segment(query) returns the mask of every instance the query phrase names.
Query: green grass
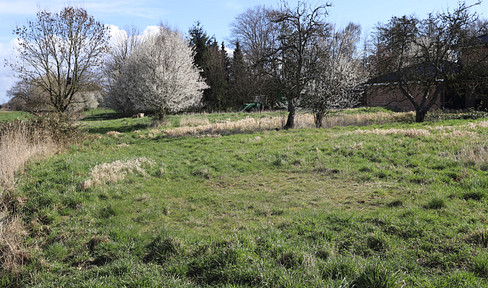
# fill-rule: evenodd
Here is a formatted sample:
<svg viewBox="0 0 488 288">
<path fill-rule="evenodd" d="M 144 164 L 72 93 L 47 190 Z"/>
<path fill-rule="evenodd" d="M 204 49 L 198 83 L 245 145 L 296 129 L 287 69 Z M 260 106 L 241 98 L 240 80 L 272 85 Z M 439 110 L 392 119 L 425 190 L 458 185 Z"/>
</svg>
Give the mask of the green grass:
<svg viewBox="0 0 488 288">
<path fill-rule="evenodd" d="M 125 132 L 123 133 L 138 131 L 153 127 L 153 118 L 149 115 L 143 118 L 126 118 L 116 113 L 112 110 L 97 109 L 91 111 L 85 112 L 82 120 L 80 123 L 83 128 L 89 133 L 96 134 L 105 134 L 110 131 Z M 210 124 L 219 123 L 229 121 L 235 121 L 247 118 L 257 118 L 284 117 L 287 115 L 282 111 L 276 112 L 250 113 L 239 112 L 229 113 L 217 113 L 213 114 L 203 113 L 196 113 L 177 115 L 169 115 L 163 120 L 162 127 L 165 128 L 169 128 L 180 127 L 180 122 L 184 119 L 192 120 L 197 124 L 205 121 Z"/>
<path fill-rule="evenodd" d="M 29 232 L 26 243 L 30 250 L 30 259 L 20 276 L 5 275 L 3 281 L 31 287 L 388 287 L 487 287 L 488 207 L 488 177 L 484 155 L 472 158 L 486 143 L 488 128 L 469 126 L 469 120 L 455 120 L 417 124 L 400 123 L 367 127 L 345 127 L 326 129 L 302 129 L 230 135 L 216 138 L 191 138 L 139 137 L 150 129 L 150 119 L 112 119 L 112 114 L 94 116 L 99 118 L 86 119 L 81 123 L 90 134 L 88 140 L 46 161 L 31 164 L 19 182 L 17 210 L 22 213 Z M 106 162 L 111 168 L 143 158 L 151 161 L 122 169 L 123 176 L 116 181 L 87 185 L 94 175 L 89 174 Z M 211 122 L 240 119 L 240 114 L 205 115 Z M 429 134 L 400 134 L 408 129 L 425 129 Z M 171 116 L 166 125 L 173 128 L 183 116 Z M 109 131 L 120 131 L 119 135 L 105 135 Z M 390 128 L 396 133 L 379 133 Z"/>
<path fill-rule="evenodd" d="M 32 117 L 32 115 L 31 114 L 27 112 L 17 111 L 0 111 L 0 122 L 4 121 L 21 120 L 25 120 Z"/>
</svg>

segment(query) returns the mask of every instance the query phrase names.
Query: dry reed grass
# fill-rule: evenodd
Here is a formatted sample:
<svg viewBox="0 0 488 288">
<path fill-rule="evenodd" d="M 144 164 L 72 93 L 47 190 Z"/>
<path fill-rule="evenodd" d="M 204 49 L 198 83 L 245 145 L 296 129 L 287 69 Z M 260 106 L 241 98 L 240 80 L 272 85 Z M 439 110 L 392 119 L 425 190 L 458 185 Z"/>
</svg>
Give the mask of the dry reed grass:
<svg viewBox="0 0 488 288">
<path fill-rule="evenodd" d="M 24 125 L 14 130 L 5 131 L 1 137 L 0 148 L 0 191 L 11 189 L 15 183 L 15 173 L 23 168 L 26 163 L 34 157 L 52 154 L 57 150 L 57 147 L 50 138 L 40 133 L 29 131 Z"/>
<path fill-rule="evenodd" d="M 20 122 L 3 127 L 0 137 L 0 265 L 4 271 L 16 272 L 22 265 L 26 258 L 26 254 L 22 239 L 26 232 L 26 230 L 19 216 L 12 215 L 8 208 L 10 192 L 13 191 L 15 184 L 15 174 L 22 170 L 27 162 L 33 158 L 46 156 L 54 153 L 59 149 L 48 133 L 43 133 L 46 131 L 37 131 L 22 122 Z"/>
<path fill-rule="evenodd" d="M 456 138 L 467 137 L 472 138 L 480 136 L 475 130 L 481 128 L 488 128 L 488 121 L 482 121 L 480 122 L 472 122 L 467 124 L 456 126 L 447 125 L 433 126 L 426 126 L 425 129 L 414 128 L 406 129 L 384 129 L 362 130 L 357 130 L 353 132 L 345 133 L 348 134 L 365 134 L 388 135 L 397 134 L 410 137 L 432 136 L 434 132 L 436 136 L 442 138 Z M 481 152 L 476 148 L 474 153 L 477 155 Z M 475 159 L 478 157 L 473 155 Z"/>
<path fill-rule="evenodd" d="M 28 257 L 21 238 L 28 234 L 19 216 L 10 217 L 3 214 L 3 218 L 0 217 L 0 262 L 3 271 L 18 272 Z"/>
<path fill-rule="evenodd" d="M 175 128 L 164 131 L 159 131 L 170 137 L 192 136 L 205 137 L 215 137 L 215 135 L 230 134 L 249 132 L 283 129 L 286 123 L 286 115 L 282 116 L 256 119 L 258 118 L 247 117 L 243 119 L 235 121 L 230 121 L 230 119 L 220 123 L 210 124 L 208 118 L 200 116 L 184 116 L 180 122 L 180 127 Z M 412 112 L 402 113 L 391 113 L 377 112 L 379 113 L 357 114 L 349 114 L 325 117 L 322 124 L 324 128 L 328 128 L 338 126 L 349 126 L 353 125 L 360 126 L 388 123 L 402 121 L 411 121 L 414 115 Z M 295 128 L 315 128 L 315 123 L 313 114 L 307 113 L 301 113 L 296 115 L 295 120 Z M 148 137 L 153 138 L 159 135 L 152 130 Z"/>
<path fill-rule="evenodd" d="M 126 178 L 130 174 L 137 174 L 145 176 L 147 174 L 144 168 L 145 164 L 150 166 L 154 164 L 153 161 L 144 157 L 130 160 L 123 162 L 119 160 L 109 163 L 105 163 L 97 165 L 91 169 L 90 178 L 84 181 L 81 186 L 85 190 L 95 186 L 105 184 L 112 183 L 116 183 Z"/>
<path fill-rule="evenodd" d="M 466 163 L 474 163 L 482 165 L 488 163 L 488 147 L 486 144 L 480 143 L 471 143 L 473 144 L 468 144 L 462 149 L 457 153 L 457 157 L 456 158 Z"/>
<path fill-rule="evenodd" d="M 246 132 L 279 129 L 283 127 L 281 117 L 265 118 L 257 119 L 248 117 L 237 121 L 232 121 L 228 120 L 224 122 L 219 123 L 202 125 L 193 127 L 183 126 L 164 131 L 166 135 L 171 137 L 190 136 L 212 135 L 223 134 L 230 134 Z"/>
<path fill-rule="evenodd" d="M 413 128 L 407 129 L 400 129 L 393 128 L 389 129 L 384 129 L 362 130 L 357 130 L 351 133 L 358 134 L 365 134 L 386 135 L 400 135 L 408 137 L 413 137 L 411 138 L 420 137 L 431 136 L 431 132 L 425 129 L 417 129 Z"/>
<path fill-rule="evenodd" d="M 414 120 L 414 112 L 394 113 L 378 112 L 376 113 L 352 114 L 348 114 L 329 116 L 325 117 L 322 124 L 324 128 L 330 128 L 338 126 L 368 126 L 374 124 L 383 124 L 397 122 L 408 122 Z"/>
<path fill-rule="evenodd" d="M 182 127 L 192 127 L 206 125 L 210 125 L 210 123 L 209 119 L 205 116 L 186 115 L 181 117 L 179 126 Z"/>
</svg>

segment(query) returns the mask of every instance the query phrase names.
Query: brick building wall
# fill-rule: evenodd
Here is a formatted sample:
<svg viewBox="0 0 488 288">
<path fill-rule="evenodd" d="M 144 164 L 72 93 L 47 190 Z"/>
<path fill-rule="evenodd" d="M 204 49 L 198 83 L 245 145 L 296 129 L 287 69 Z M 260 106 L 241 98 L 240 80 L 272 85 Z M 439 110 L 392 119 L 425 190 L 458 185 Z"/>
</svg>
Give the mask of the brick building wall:
<svg viewBox="0 0 488 288">
<path fill-rule="evenodd" d="M 416 109 L 413 105 L 401 92 L 398 88 L 393 85 L 383 84 L 374 84 L 368 85 L 365 89 L 365 105 L 369 107 L 383 107 L 391 109 L 395 111 L 413 111 Z M 434 110 L 442 108 L 442 104 L 444 100 L 444 94 L 446 93 L 441 93 L 438 97 L 434 105 L 430 110 Z M 422 96 L 418 96 L 416 100 L 417 104 L 421 102 Z M 417 95 L 421 95 L 419 92 Z"/>
</svg>

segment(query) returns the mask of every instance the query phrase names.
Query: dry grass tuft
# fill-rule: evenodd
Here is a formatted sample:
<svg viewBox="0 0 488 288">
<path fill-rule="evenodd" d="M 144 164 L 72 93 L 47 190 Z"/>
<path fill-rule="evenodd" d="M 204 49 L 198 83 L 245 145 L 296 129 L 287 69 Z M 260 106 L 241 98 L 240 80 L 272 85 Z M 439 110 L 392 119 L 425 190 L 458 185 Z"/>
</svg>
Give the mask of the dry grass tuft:
<svg viewBox="0 0 488 288">
<path fill-rule="evenodd" d="M 431 136 L 431 132 L 425 129 L 416 129 L 412 128 L 408 129 L 398 129 L 393 128 L 389 129 L 384 129 L 362 130 L 357 130 L 352 133 L 357 134 L 365 134 L 386 135 L 402 135 L 408 137 L 416 138 L 417 137 L 422 137 Z"/>
<path fill-rule="evenodd" d="M 22 237 L 28 234 L 19 216 L 16 216 L 12 218 L 6 217 L 0 220 L 0 261 L 3 271 L 19 272 L 24 262 L 29 258 L 23 246 Z"/>
<path fill-rule="evenodd" d="M 374 124 L 382 124 L 396 122 L 408 122 L 414 119 L 414 112 L 394 113 L 377 112 L 377 113 L 351 114 L 346 114 L 342 115 L 332 116 L 325 117 L 322 124 L 324 128 L 329 128 L 337 126 L 368 126 Z"/>
<path fill-rule="evenodd" d="M 458 152 L 457 157 L 464 162 L 469 162 L 479 164 L 484 164 L 488 163 L 488 146 L 485 144 L 471 144 L 467 145 L 462 149 Z"/>
<path fill-rule="evenodd" d="M 109 163 L 105 163 L 97 165 L 91 170 L 90 174 L 90 178 L 84 181 L 81 185 L 82 189 L 88 189 L 94 186 L 104 184 L 112 183 L 116 183 L 126 178 L 127 175 L 132 174 L 147 175 L 146 170 L 144 169 L 147 165 L 151 166 L 155 163 L 153 161 L 144 157 L 130 160 L 123 162 L 119 160 Z"/>
<path fill-rule="evenodd" d="M 469 129 L 486 128 L 488 128 L 488 121 L 483 121 L 479 122 L 471 123 L 467 124 L 467 126 Z"/>
<path fill-rule="evenodd" d="M 116 131 L 110 131 L 106 133 L 109 137 L 110 136 L 116 137 L 121 134 L 120 132 Z"/>
<path fill-rule="evenodd" d="M 206 116 L 186 115 L 180 119 L 180 123 L 179 126 L 182 127 L 186 126 L 187 127 L 192 127 L 206 125 L 210 125 L 210 121 L 209 120 Z"/>
</svg>

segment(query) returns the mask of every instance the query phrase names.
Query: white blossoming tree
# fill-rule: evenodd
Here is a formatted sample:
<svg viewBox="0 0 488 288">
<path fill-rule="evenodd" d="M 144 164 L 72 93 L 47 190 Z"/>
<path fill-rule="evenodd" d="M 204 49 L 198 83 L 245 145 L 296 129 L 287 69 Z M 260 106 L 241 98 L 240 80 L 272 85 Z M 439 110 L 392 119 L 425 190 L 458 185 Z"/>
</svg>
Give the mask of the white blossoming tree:
<svg viewBox="0 0 488 288">
<path fill-rule="evenodd" d="M 338 31 L 334 31 L 330 36 L 323 39 L 317 50 L 318 66 L 317 72 L 305 89 L 301 105 L 302 106 L 311 110 L 314 114 L 316 127 L 318 128 L 322 127 L 323 117 L 332 109 L 341 109 L 354 106 L 360 103 L 360 95 L 353 90 L 366 80 L 367 75 L 360 62 L 361 55 L 357 51 L 356 46 L 359 41 L 361 30 L 359 26 L 351 23 L 345 29 Z"/>
<path fill-rule="evenodd" d="M 181 34 L 161 26 L 158 32 L 150 34 L 146 38 L 128 58 L 121 68 L 117 89 L 124 92 L 137 111 L 153 112 L 158 120 L 162 120 L 166 114 L 178 112 L 200 104 L 203 91 L 207 86 L 193 62 L 193 50 L 188 45 Z"/>
</svg>

